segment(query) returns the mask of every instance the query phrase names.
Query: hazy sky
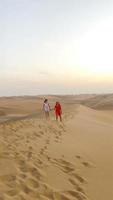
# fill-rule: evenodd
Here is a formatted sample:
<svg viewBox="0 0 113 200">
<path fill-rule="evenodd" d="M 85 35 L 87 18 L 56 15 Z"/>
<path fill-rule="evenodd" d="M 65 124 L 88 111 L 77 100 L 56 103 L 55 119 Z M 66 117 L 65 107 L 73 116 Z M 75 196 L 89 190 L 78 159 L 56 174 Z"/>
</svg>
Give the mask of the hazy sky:
<svg viewBox="0 0 113 200">
<path fill-rule="evenodd" d="M 0 0 L 0 96 L 5 95 L 42 94 L 61 94 L 107 92 L 113 92 L 113 0 Z"/>
</svg>

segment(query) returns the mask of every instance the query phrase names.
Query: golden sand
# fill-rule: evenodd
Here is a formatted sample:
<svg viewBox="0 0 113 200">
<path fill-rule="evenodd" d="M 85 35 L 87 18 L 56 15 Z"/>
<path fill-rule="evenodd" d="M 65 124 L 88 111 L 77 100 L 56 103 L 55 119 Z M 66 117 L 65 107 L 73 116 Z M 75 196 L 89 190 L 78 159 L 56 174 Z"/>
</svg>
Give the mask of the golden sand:
<svg viewBox="0 0 113 200">
<path fill-rule="evenodd" d="M 2 109 L 9 117 L 13 114 L 13 118 L 5 122 L 0 124 L 0 200 L 110 200 L 113 196 L 113 127 L 113 110 L 97 110 L 81 105 L 78 103 L 74 103 L 74 97 L 67 98 L 65 97 L 51 97 L 51 105 L 53 106 L 56 99 L 59 99 L 63 105 L 63 122 L 56 122 L 52 110 L 49 122 L 45 120 L 41 109 L 42 99 L 29 100 L 21 100 L 21 102 L 13 99 L 5 101 L 5 105 L 2 105 Z M 16 113 L 18 113 L 25 116 L 14 119 L 14 115 L 16 118 Z M 15 110 L 13 105 L 15 101 Z"/>
</svg>

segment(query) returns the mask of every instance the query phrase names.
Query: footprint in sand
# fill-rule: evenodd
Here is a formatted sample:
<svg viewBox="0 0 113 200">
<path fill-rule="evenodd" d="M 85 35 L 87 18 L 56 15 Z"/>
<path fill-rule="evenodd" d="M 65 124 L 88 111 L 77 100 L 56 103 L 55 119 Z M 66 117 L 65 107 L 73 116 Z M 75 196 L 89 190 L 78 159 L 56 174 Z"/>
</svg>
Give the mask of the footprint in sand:
<svg viewBox="0 0 113 200">
<path fill-rule="evenodd" d="M 36 132 L 32 133 L 34 134 L 34 136 L 38 137 L 42 137 Z"/>
<path fill-rule="evenodd" d="M 27 159 L 30 160 L 32 158 L 33 152 L 29 151 L 27 155 Z"/>
<path fill-rule="evenodd" d="M 26 165 L 23 165 L 19 167 L 20 171 L 24 173 L 27 173 L 28 171 L 28 169 Z"/>
<path fill-rule="evenodd" d="M 67 132 L 66 131 L 63 125 L 59 125 L 59 127 L 63 132 Z"/>
<path fill-rule="evenodd" d="M 14 175 L 3 175 L 1 176 L 0 177 L 0 181 L 4 183 L 13 182 L 17 181 L 16 180 L 16 176 Z"/>
<path fill-rule="evenodd" d="M 49 138 L 46 140 L 46 144 L 49 145 L 50 143 L 50 139 Z"/>
<path fill-rule="evenodd" d="M 73 197 L 77 199 L 78 200 L 87 200 L 87 197 L 83 194 L 77 191 L 71 190 L 64 192 L 72 197 L 70 198 L 74 198 Z"/>
<path fill-rule="evenodd" d="M 26 184 L 30 186 L 32 188 L 36 188 L 34 189 L 39 188 L 39 182 L 32 178 L 28 178 L 26 181 Z"/>
<path fill-rule="evenodd" d="M 57 139 L 60 139 L 59 136 L 54 137 Z"/>
<path fill-rule="evenodd" d="M 48 150 L 46 149 L 48 148 L 45 144 L 44 149 L 44 150 Z"/>
<path fill-rule="evenodd" d="M 54 141 L 57 143 L 60 143 L 60 139 L 59 136 L 56 136 Z"/>
<path fill-rule="evenodd" d="M 39 131 L 40 134 L 43 135 L 44 135 L 44 132 L 43 131 Z"/>
<path fill-rule="evenodd" d="M 75 166 L 71 163 L 63 159 L 59 159 L 60 164 L 63 169 L 64 172 L 69 173 L 75 170 Z"/>
<path fill-rule="evenodd" d="M 20 190 L 19 188 L 17 189 L 13 188 L 15 189 L 12 189 L 6 192 L 7 195 L 11 197 L 13 197 L 19 194 Z"/>
<path fill-rule="evenodd" d="M 86 180 L 78 174 L 74 172 L 70 174 L 77 179 L 80 183 L 86 183 Z"/>
<path fill-rule="evenodd" d="M 77 155 L 76 156 L 77 159 L 81 159 L 81 156 Z"/>
<path fill-rule="evenodd" d="M 42 148 L 39 153 L 41 154 L 39 155 L 43 155 L 44 153 L 44 149 Z"/>
<path fill-rule="evenodd" d="M 30 194 L 32 191 L 33 190 L 29 187 L 23 182 L 21 182 L 20 186 L 21 184 L 21 190 L 26 194 Z"/>
<path fill-rule="evenodd" d="M 77 155 L 76 154 L 76 158 L 80 160 L 82 165 L 83 165 L 88 168 L 92 167 L 92 164 L 86 161 L 83 161 L 83 158 L 81 156 Z"/>
<path fill-rule="evenodd" d="M 23 174 L 18 175 L 21 177 L 19 178 L 26 179 L 27 178 L 27 174 L 21 173 Z"/>
<path fill-rule="evenodd" d="M 80 186 L 79 185 L 75 179 L 73 178 L 69 178 L 69 182 L 74 186 L 77 191 L 82 193 L 85 194 L 85 193 L 84 189 Z"/>
<path fill-rule="evenodd" d="M 88 162 L 82 162 L 82 163 L 84 166 L 89 168 L 93 166 Z"/>
<path fill-rule="evenodd" d="M 58 131 L 58 135 L 61 136 L 62 136 L 62 131 Z"/>
<path fill-rule="evenodd" d="M 39 181 L 42 176 L 38 169 L 35 167 L 31 167 L 29 170 L 30 173 L 33 177 L 38 179 Z"/>
<path fill-rule="evenodd" d="M 32 146 L 29 146 L 27 154 L 27 159 L 30 160 L 32 158 L 33 154 L 33 150 Z"/>
<path fill-rule="evenodd" d="M 50 161 L 51 161 L 51 156 L 50 158 L 47 154 L 47 160 Z"/>
</svg>

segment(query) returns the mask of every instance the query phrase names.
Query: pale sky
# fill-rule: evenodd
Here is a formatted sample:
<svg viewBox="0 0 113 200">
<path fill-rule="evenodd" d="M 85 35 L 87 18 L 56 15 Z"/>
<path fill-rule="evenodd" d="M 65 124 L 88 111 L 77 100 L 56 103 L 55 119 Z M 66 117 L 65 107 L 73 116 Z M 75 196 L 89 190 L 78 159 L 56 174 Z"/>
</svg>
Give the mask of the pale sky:
<svg viewBox="0 0 113 200">
<path fill-rule="evenodd" d="M 113 92 L 113 0 L 0 0 L 0 96 L 21 95 L 53 94 L 68 94 L 91 93 L 106 93 Z"/>
</svg>

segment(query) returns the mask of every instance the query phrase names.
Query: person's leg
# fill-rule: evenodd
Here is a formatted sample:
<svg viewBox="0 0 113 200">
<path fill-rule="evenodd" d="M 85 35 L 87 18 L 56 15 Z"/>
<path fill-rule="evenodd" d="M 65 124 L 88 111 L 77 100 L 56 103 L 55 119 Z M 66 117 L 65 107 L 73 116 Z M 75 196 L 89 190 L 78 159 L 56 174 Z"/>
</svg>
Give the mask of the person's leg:
<svg viewBox="0 0 113 200">
<path fill-rule="evenodd" d="M 46 119 L 49 119 L 49 112 L 45 112 Z"/>
<path fill-rule="evenodd" d="M 62 117 L 63 116 L 59 115 L 60 119 L 60 121 L 62 121 Z"/>
<path fill-rule="evenodd" d="M 58 121 L 58 114 L 56 112 L 56 121 Z"/>
</svg>

